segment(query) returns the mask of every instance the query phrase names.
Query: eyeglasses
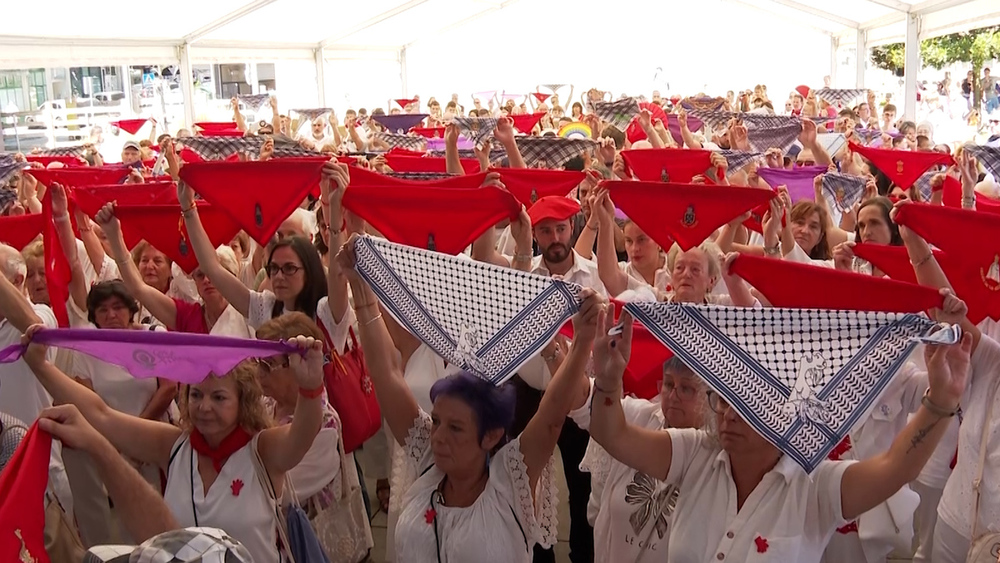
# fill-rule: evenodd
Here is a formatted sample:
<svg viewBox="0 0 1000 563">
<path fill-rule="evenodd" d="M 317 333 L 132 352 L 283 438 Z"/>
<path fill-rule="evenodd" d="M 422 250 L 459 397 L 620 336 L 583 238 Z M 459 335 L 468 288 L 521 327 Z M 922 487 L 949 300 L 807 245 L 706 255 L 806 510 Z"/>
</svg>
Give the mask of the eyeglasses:
<svg viewBox="0 0 1000 563">
<path fill-rule="evenodd" d="M 720 396 L 716 393 L 712 391 L 707 391 L 708 405 L 712 411 L 718 414 L 725 414 L 730 409 L 730 405 Z"/>
<path fill-rule="evenodd" d="M 302 267 L 291 263 L 281 264 L 269 263 L 266 267 L 266 272 L 269 277 L 273 277 L 280 271 L 284 277 L 289 277 L 293 276 L 298 272 L 304 268 Z"/>
<path fill-rule="evenodd" d="M 676 392 L 677 396 L 680 400 L 687 401 L 694 399 L 697 394 L 697 390 L 695 387 L 688 385 L 684 385 L 676 386 L 672 380 L 668 378 L 663 380 L 661 391 L 664 396 L 669 396 L 672 392 Z"/>
<path fill-rule="evenodd" d="M 284 368 L 289 367 L 290 363 L 289 357 L 286 355 L 266 358 L 259 358 L 255 360 L 260 370 L 265 374 L 269 374 L 277 370 Z"/>
</svg>

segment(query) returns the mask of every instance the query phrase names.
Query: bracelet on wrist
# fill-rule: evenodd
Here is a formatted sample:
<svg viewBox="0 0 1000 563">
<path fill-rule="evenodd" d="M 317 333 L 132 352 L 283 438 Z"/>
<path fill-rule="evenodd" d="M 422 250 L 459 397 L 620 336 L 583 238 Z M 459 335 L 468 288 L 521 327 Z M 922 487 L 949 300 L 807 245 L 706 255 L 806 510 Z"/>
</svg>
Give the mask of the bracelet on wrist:
<svg viewBox="0 0 1000 563">
<path fill-rule="evenodd" d="M 321 384 L 319 386 L 313 389 L 307 389 L 300 386 L 298 391 L 300 395 L 308 399 L 314 399 L 318 398 L 322 395 L 325 387 Z"/>
<path fill-rule="evenodd" d="M 545 355 L 547 354 L 542 354 L 542 359 L 546 362 L 550 362 L 555 361 L 560 357 L 560 351 L 557 347 L 551 354 Z"/>
<path fill-rule="evenodd" d="M 592 226 L 589 222 L 585 224 L 586 228 L 587 228 L 596 232 L 600 229 L 599 228 L 598 226 Z"/>
<path fill-rule="evenodd" d="M 770 256 L 776 256 L 780 254 L 779 245 L 776 245 L 772 247 L 765 246 L 764 251 L 765 255 Z"/>
<path fill-rule="evenodd" d="M 930 389 L 928 388 L 922 398 L 921 403 L 923 407 L 933 414 L 942 418 L 947 418 L 954 417 L 960 410 L 960 405 L 955 407 L 952 411 L 935 403 L 930 398 Z"/>
<path fill-rule="evenodd" d="M 513 258 L 515 262 L 529 262 L 533 259 L 531 254 L 515 254 Z"/>
<path fill-rule="evenodd" d="M 919 267 L 929 262 L 934 256 L 932 252 L 929 252 L 925 257 L 917 261 L 910 260 L 912 267 Z"/>
<path fill-rule="evenodd" d="M 377 315 L 366 321 L 360 326 L 364 327 L 367 327 L 371 325 L 382 318 L 382 314 L 381 312 L 377 314 Z"/>
<path fill-rule="evenodd" d="M 620 395 L 621 389 L 621 385 L 616 385 L 613 387 L 605 389 L 600 386 L 595 379 L 593 386 L 594 390 L 601 393 L 611 395 Z"/>
</svg>

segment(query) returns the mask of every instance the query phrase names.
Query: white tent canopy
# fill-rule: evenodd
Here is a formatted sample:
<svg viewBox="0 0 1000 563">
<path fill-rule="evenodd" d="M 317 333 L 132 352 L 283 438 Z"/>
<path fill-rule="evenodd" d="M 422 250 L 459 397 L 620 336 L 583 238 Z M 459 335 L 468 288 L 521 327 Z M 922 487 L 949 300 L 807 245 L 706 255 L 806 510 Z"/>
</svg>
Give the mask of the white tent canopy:
<svg viewBox="0 0 1000 563">
<path fill-rule="evenodd" d="M 718 88 L 720 75 L 743 84 L 768 81 L 778 67 L 805 70 L 795 83 L 817 84 L 824 73 L 833 76 L 837 87 L 864 86 L 865 57 L 854 64 L 854 76 L 837 75 L 839 50 L 852 46 L 861 54 L 874 45 L 901 40 L 915 47 L 921 38 L 1000 23 L 1000 4 L 995 0 L 841 0 L 833 4 L 817 0 L 701 0 L 691 3 L 620 0 L 615 2 L 550 0 L 366 0 L 362 2 L 287 0 L 176 0 L 133 7 L 103 0 L 82 4 L 72 0 L 54 0 L 43 5 L 17 1 L 6 7 L 0 25 L 0 68 L 130 64 L 179 64 L 189 77 L 192 64 L 295 60 L 295 70 L 310 74 L 316 94 L 295 92 L 295 101 L 330 104 L 347 88 L 362 95 L 378 92 L 379 100 L 431 90 L 439 96 L 474 83 L 482 90 L 500 88 L 527 91 L 544 82 L 574 82 L 580 87 L 605 86 L 615 91 L 648 87 L 661 74 L 687 88 Z M 915 100 L 918 51 L 911 48 L 907 57 L 906 100 Z M 190 99 L 190 81 L 186 81 L 185 99 Z M 581 76 L 594 83 L 581 84 Z"/>
</svg>

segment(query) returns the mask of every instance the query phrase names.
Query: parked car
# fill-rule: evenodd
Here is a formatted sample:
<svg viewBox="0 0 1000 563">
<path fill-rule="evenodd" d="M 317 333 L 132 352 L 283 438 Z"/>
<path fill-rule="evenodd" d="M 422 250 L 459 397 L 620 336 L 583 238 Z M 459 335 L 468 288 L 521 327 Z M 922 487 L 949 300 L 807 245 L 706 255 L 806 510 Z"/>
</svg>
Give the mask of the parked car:
<svg viewBox="0 0 1000 563">
<path fill-rule="evenodd" d="M 52 120 L 52 125 L 56 127 L 65 126 L 65 116 L 66 104 L 64 100 L 50 100 L 45 102 L 34 112 L 24 117 L 24 122 L 29 129 L 44 129 L 48 127 L 50 116 Z"/>
</svg>

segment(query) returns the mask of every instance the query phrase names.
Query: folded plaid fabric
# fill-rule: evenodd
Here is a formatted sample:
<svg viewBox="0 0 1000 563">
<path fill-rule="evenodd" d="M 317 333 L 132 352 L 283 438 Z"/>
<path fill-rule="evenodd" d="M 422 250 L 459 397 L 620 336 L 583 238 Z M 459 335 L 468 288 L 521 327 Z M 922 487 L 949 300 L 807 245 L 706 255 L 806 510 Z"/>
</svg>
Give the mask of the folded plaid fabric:
<svg viewBox="0 0 1000 563">
<path fill-rule="evenodd" d="M 1000 148 L 996 147 L 979 145 L 965 145 L 963 150 L 967 151 L 977 159 L 994 177 L 1000 183 Z"/>
<path fill-rule="evenodd" d="M 590 106 L 595 114 L 602 120 L 622 131 L 626 130 L 634 117 L 640 113 L 640 106 L 635 98 L 629 97 L 613 102 L 590 102 Z"/>
<path fill-rule="evenodd" d="M 723 107 L 725 103 L 725 99 L 720 97 L 713 98 L 711 97 L 702 97 L 698 98 L 686 98 L 680 102 L 681 107 L 689 111 L 702 111 L 711 112 L 720 111 Z"/>
<path fill-rule="evenodd" d="M 24 162 L 17 162 L 11 159 L 12 160 L 0 160 L 0 185 L 5 183 L 16 174 L 22 170 L 30 166 Z"/>
<path fill-rule="evenodd" d="M 312 120 L 323 115 L 330 113 L 333 110 L 330 108 L 314 108 L 310 109 L 295 109 L 289 110 L 295 113 L 302 117 L 311 121 Z"/>
<path fill-rule="evenodd" d="M 797 117 L 791 116 L 763 115 L 759 114 L 718 111 L 691 110 L 690 114 L 697 117 L 714 130 L 721 130 L 726 128 L 731 119 L 740 119 L 748 130 L 784 127 L 794 124 L 799 125 L 801 120 Z"/>
<path fill-rule="evenodd" d="M 5 187 L 0 187 L 0 215 L 6 213 L 11 206 L 18 200 L 18 194 L 14 189 Z"/>
<path fill-rule="evenodd" d="M 451 122 L 459 128 L 460 133 L 473 142 L 477 148 L 482 148 L 493 134 L 497 126 L 498 119 L 490 117 L 486 118 L 480 117 L 454 117 Z"/>
<path fill-rule="evenodd" d="M 128 546 L 95 546 L 87 552 L 84 563 L 252 563 L 253 558 L 243 545 L 220 529 L 201 527 L 193 527 L 165 532 L 151 538 L 138 547 Z"/>
<path fill-rule="evenodd" d="M 962 335 L 958 326 L 930 334 L 937 325 L 922 315 L 838 310 L 719 307 L 683 304 L 631 302 L 624 308 L 698 375 L 756 431 L 810 474 L 868 413 L 919 342 L 956 343 Z"/>
<path fill-rule="evenodd" d="M 519 150 L 527 166 L 541 168 L 559 168 L 572 158 L 578 156 L 585 151 L 596 149 L 599 145 L 596 141 L 589 139 L 575 139 L 556 137 L 528 137 L 522 136 L 515 139 Z"/>
<path fill-rule="evenodd" d="M 391 172 L 384 175 L 395 178 L 407 180 L 428 181 L 438 180 L 458 176 L 455 174 L 432 172 Z"/>
<path fill-rule="evenodd" d="M 727 177 L 742 169 L 764 155 L 759 152 L 753 152 L 733 150 L 720 150 L 719 153 L 726 158 L 728 164 Z"/>
<path fill-rule="evenodd" d="M 255 112 L 260 110 L 264 105 L 269 103 L 271 98 L 270 94 L 259 94 L 255 95 L 244 95 L 238 96 L 238 100 Z"/>
<path fill-rule="evenodd" d="M 801 132 L 801 127 L 800 123 L 796 122 L 786 125 L 777 127 L 765 128 L 748 128 L 747 134 L 748 142 L 753 150 L 759 152 L 766 152 L 767 149 L 773 148 L 777 148 L 784 152 L 793 145 Z"/>
<path fill-rule="evenodd" d="M 85 154 L 86 150 L 82 144 L 78 146 L 67 147 L 48 149 L 43 149 L 32 153 L 33 155 L 42 156 L 82 156 Z"/>
<path fill-rule="evenodd" d="M 834 173 L 825 173 L 822 181 L 823 193 L 831 210 L 836 209 L 843 213 L 850 212 L 853 208 L 862 198 L 867 181 L 865 177 L 836 172 Z"/>
<path fill-rule="evenodd" d="M 222 160 L 239 153 L 247 153 L 254 159 L 258 157 L 261 148 L 266 138 L 262 136 L 246 136 L 242 137 L 192 137 L 183 139 L 184 147 L 190 149 L 206 160 Z M 320 153 L 302 147 L 295 141 L 274 138 L 274 158 L 318 156 Z"/>
<path fill-rule="evenodd" d="M 580 287 L 560 280 L 392 243 L 381 239 L 366 237 L 356 240 L 357 271 L 372 288 L 394 319 L 448 362 L 497 385 L 511 378 L 523 364 L 539 353 L 578 309 Z"/>
<path fill-rule="evenodd" d="M 386 143 L 392 148 L 398 147 L 416 151 L 424 151 L 426 147 L 426 140 L 424 137 L 412 135 L 405 135 L 383 132 L 379 132 L 373 137 Z"/>
<path fill-rule="evenodd" d="M 867 89 L 845 89 L 823 88 L 815 91 L 816 97 L 833 105 L 838 105 L 842 106 L 854 100 L 867 94 Z"/>
</svg>

